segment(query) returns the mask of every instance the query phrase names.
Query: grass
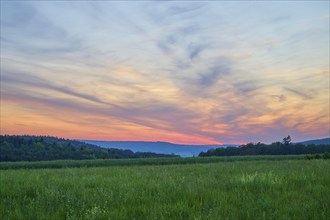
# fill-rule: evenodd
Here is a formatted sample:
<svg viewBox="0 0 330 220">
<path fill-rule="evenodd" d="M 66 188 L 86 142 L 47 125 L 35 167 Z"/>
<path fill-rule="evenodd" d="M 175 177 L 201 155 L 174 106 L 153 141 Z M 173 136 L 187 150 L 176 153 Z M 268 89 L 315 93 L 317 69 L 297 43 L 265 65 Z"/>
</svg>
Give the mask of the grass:
<svg viewBox="0 0 330 220">
<path fill-rule="evenodd" d="M 0 170 L 1 192 L 0 219 L 148 219 L 314 219 L 330 219 L 330 200 L 329 195 L 330 185 L 330 160 L 246 160 L 239 161 L 181 165 L 120 166 L 79 168 L 47 169 L 18 169 Z"/>
<path fill-rule="evenodd" d="M 119 166 L 127 166 L 150 165 L 158 165 L 181 164 L 211 163 L 223 162 L 240 161 L 263 160 L 286 160 L 290 159 L 295 160 L 300 160 L 304 159 L 304 155 L 272 155 L 262 156 L 233 156 L 211 157 L 206 157 L 168 158 L 149 158 L 127 159 L 106 159 L 84 160 L 65 160 L 45 161 L 23 162 L 0 162 L 0 169 L 28 169 L 51 168 L 58 168 L 81 167 L 96 167 Z"/>
</svg>

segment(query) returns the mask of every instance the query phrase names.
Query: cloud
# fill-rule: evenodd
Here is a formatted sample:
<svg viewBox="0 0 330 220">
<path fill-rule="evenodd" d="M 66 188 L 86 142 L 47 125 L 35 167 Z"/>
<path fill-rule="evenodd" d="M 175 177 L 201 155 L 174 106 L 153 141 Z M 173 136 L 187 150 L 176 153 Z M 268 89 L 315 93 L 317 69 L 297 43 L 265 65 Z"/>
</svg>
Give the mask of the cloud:
<svg viewBox="0 0 330 220">
<path fill-rule="evenodd" d="M 273 18 L 272 17 L 270 21 L 271 23 L 276 22 L 274 23 L 279 22 L 287 22 L 290 18 L 291 20 L 291 16 L 287 15 L 279 15 L 281 16 L 277 16 Z"/>
<path fill-rule="evenodd" d="M 191 60 L 198 55 L 201 51 L 207 47 L 205 42 L 198 42 L 190 41 L 187 39 L 198 36 L 197 28 L 199 27 L 195 24 L 187 24 L 182 26 L 175 26 L 166 28 L 166 33 L 164 37 L 159 38 L 157 42 L 156 41 L 157 46 L 161 51 L 167 55 L 176 54 L 181 50 L 183 51 L 185 56 L 181 59 L 186 59 L 188 56 Z"/>
<path fill-rule="evenodd" d="M 251 52 L 243 52 L 245 53 L 230 54 L 225 55 L 224 57 L 228 58 L 229 59 L 244 59 L 249 58 L 253 56 L 253 53 Z"/>
<path fill-rule="evenodd" d="M 65 86 L 61 86 L 39 77 L 26 73 L 8 71 L 2 71 L 2 83 L 5 85 L 2 89 L 2 96 L 4 100 L 24 103 L 28 106 L 33 103 L 33 109 L 42 112 L 49 111 L 49 109 L 57 109 L 59 113 L 49 117 L 61 117 L 61 111 L 71 114 L 78 112 L 103 117 L 111 117 L 132 123 L 139 126 L 149 127 L 151 129 L 157 129 L 174 132 L 175 131 L 185 133 L 188 129 L 184 128 L 190 119 L 196 117 L 194 113 L 175 104 L 166 103 L 166 100 L 154 98 L 150 100 L 136 100 L 132 103 L 128 103 L 114 104 L 110 102 L 102 100 L 92 95 L 79 92 Z M 56 93 L 67 95 L 65 97 Z M 19 88 L 17 91 L 12 88 Z M 31 91 L 28 93 L 23 91 Z M 177 125 L 179 122 L 180 126 Z"/>
<path fill-rule="evenodd" d="M 240 81 L 233 84 L 233 85 L 237 91 L 239 91 L 240 94 L 244 94 L 246 96 L 250 95 L 250 93 L 255 92 L 257 92 L 258 89 L 262 88 L 262 86 L 257 84 L 260 84 L 260 82 L 256 80 L 243 80 L 245 81 Z"/>
<path fill-rule="evenodd" d="M 119 137 L 137 138 L 158 135 L 166 140 L 187 140 L 196 138 L 201 142 L 223 142 L 272 140 L 284 136 L 289 132 L 302 138 L 309 133 L 323 134 L 328 108 L 328 46 L 328 24 L 326 20 L 310 26 L 313 19 L 321 14 L 321 9 L 305 10 L 305 4 L 292 3 L 287 8 L 275 3 L 265 4 L 261 2 L 250 8 L 250 3 L 192 2 L 167 2 L 138 2 L 130 4 L 123 2 L 3 2 L 1 9 L 1 111 L 6 112 L 6 126 L 32 123 L 34 117 L 41 126 L 62 120 L 63 124 L 57 127 L 79 132 L 82 126 L 102 129 L 102 134 L 113 133 Z M 29 120 L 25 121 L 19 115 L 29 115 Z"/>
<path fill-rule="evenodd" d="M 200 44 L 190 44 L 187 49 L 188 49 L 189 58 L 192 60 L 193 60 L 198 57 L 201 52 L 206 49 L 207 49 L 207 46 Z"/>
<path fill-rule="evenodd" d="M 282 95 L 272 95 L 272 97 L 276 100 L 280 102 L 283 102 L 287 100 L 287 97 L 285 95 L 281 94 Z"/>
<path fill-rule="evenodd" d="M 194 12 L 203 8 L 204 6 L 205 8 L 205 4 L 198 3 L 198 4 L 195 3 L 188 6 L 187 4 L 177 5 L 173 5 L 169 6 L 168 11 L 170 14 L 175 15 L 180 15 L 188 13 Z"/>
<path fill-rule="evenodd" d="M 196 2 L 191 2 L 189 5 L 183 2 L 174 2 L 176 3 L 171 2 L 167 2 L 163 1 L 165 2 L 158 2 L 158 4 L 150 4 L 150 8 L 148 8 L 147 13 L 148 16 L 151 21 L 157 23 L 162 23 L 170 21 L 170 20 L 179 18 L 185 20 L 187 20 L 197 16 L 197 15 L 201 13 L 201 9 L 202 9 L 208 4 L 204 3 Z"/>
<path fill-rule="evenodd" d="M 217 64 L 206 71 L 201 73 L 199 78 L 197 82 L 198 87 L 205 88 L 209 87 L 217 83 L 218 81 L 218 80 L 227 75 L 230 74 L 230 68 L 224 59 Z"/>
<path fill-rule="evenodd" d="M 304 92 L 294 89 L 286 87 L 284 89 L 304 99 L 311 100 L 309 99 L 313 99 L 313 95 L 311 94 L 307 94 Z"/>
<path fill-rule="evenodd" d="M 90 95 L 84 94 L 79 93 L 65 86 L 57 86 L 54 82 L 50 82 L 32 75 L 23 73 L 21 72 L 3 71 L 1 77 L 2 82 L 5 86 L 6 87 L 14 87 L 21 86 L 22 88 L 27 87 L 32 87 L 38 89 L 43 89 L 50 90 L 66 94 L 67 95 L 93 102 L 105 104 L 106 103 L 96 97 Z M 4 93 L 4 96 L 6 96 L 6 93 Z"/>
</svg>

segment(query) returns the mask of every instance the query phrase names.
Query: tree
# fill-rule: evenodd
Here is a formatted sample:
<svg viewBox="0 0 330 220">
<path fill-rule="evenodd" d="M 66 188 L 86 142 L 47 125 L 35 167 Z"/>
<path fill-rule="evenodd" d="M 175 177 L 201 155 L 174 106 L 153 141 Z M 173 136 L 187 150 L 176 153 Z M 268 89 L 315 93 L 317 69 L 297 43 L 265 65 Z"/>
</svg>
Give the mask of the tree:
<svg viewBox="0 0 330 220">
<path fill-rule="evenodd" d="M 291 138 L 289 134 L 287 137 L 283 138 L 283 144 L 286 145 L 290 145 L 291 143 Z"/>
</svg>

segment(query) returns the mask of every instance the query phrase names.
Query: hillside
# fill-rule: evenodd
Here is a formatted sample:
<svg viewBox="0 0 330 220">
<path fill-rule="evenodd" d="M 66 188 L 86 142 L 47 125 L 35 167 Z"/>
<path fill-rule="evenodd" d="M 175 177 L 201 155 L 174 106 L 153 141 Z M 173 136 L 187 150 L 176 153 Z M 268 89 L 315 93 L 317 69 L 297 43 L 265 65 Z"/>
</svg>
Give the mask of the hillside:
<svg viewBox="0 0 330 220">
<path fill-rule="evenodd" d="M 75 160 L 88 159 L 97 159 L 120 158 L 136 158 L 159 157 L 172 157 L 176 155 L 159 154 L 148 152 L 133 152 L 130 150 L 126 150 L 111 148 L 106 149 L 98 146 L 78 141 L 54 137 L 44 136 L 18 136 L 0 135 L 0 161 L 27 161 L 50 160 L 54 160 L 71 159 Z"/>
<path fill-rule="evenodd" d="M 330 145 L 330 138 L 322 138 L 324 139 L 309 140 L 301 142 L 299 142 L 299 144 L 308 145 L 312 144 L 317 145 Z"/>
<path fill-rule="evenodd" d="M 175 154 L 184 157 L 194 156 L 198 156 L 200 152 L 208 150 L 212 148 L 221 148 L 229 145 L 192 145 L 176 144 L 165 142 L 155 142 L 133 141 L 105 141 L 85 140 L 80 140 L 86 143 L 95 145 L 106 148 L 128 149 L 134 152 L 143 151 L 159 153 L 164 154 Z"/>
</svg>

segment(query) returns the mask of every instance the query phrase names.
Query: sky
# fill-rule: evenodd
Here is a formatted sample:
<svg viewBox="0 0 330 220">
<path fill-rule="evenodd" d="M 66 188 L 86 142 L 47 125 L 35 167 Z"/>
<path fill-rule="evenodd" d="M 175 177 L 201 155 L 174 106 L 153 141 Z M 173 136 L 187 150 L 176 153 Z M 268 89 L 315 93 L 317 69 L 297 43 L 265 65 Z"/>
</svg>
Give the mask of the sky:
<svg viewBox="0 0 330 220">
<path fill-rule="evenodd" d="M 329 137 L 329 1 L 136 1 L 1 1 L 1 134 L 49 135 L 72 139 L 158 141 L 186 144 L 213 144 L 259 142 L 269 143 L 281 140 L 290 134 L 293 142 L 311 139 Z"/>
</svg>

